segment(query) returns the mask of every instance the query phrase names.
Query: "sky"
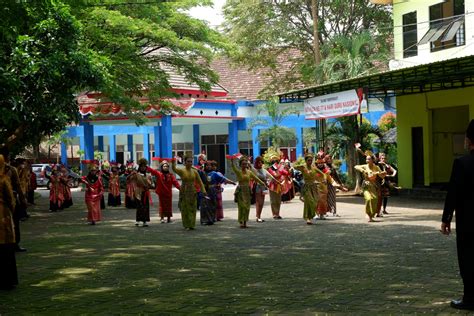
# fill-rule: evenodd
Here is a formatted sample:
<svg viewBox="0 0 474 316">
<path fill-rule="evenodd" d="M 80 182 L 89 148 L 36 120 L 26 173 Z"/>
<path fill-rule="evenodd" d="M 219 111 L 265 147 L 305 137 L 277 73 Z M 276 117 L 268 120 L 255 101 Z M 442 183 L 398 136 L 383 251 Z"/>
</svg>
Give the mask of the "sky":
<svg viewBox="0 0 474 316">
<path fill-rule="evenodd" d="M 212 26 L 216 26 L 220 25 L 223 21 L 222 8 L 224 5 L 226 0 L 214 0 L 214 7 L 195 7 L 189 11 L 190 15 L 196 18 L 207 21 Z"/>
</svg>

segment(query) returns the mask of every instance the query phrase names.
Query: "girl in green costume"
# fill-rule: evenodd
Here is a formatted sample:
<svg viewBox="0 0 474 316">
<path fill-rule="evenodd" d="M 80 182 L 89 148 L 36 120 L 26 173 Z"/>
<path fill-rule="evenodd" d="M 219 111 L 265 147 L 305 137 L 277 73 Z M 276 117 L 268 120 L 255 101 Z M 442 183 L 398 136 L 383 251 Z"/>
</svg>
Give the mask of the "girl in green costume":
<svg viewBox="0 0 474 316">
<path fill-rule="evenodd" d="M 193 230 L 195 227 L 197 204 L 197 194 L 195 184 L 196 183 L 200 186 L 201 192 L 205 195 L 207 194 L 202 181 L 197 171 L 193 167 L 193 157 L 189 155 L 184 157 L 185 163 L 185 168 L 177 168 L 175 159 L 172 159 L 172 170 L 181 177 L 182 182 L 180 190 L 178 206 L 181 212 L 183 227 L 187 230 Z"/>
<path fill-rule="evenodd" d="M 386 172 L 381 170 L 374 162 L 374 156 L 368 151 L 366 155 L 366 160 L 367 164 L 363 165 L 357 165 L 353 168 L 358 171 L 362 173 L 364 179 L 362 187 L 364 197 L 366 204 L 365 210 L 370 222 L 374 222 L 373 218 L 376 214 L 378 209 L 377 206 L 379 197 L 377 183 L 377 178 L 379 177 L 383 179 L 386 175 Z"/>
<path fill-rule="evenodd" d="M 313 165 L 313 155 L 308 152 L 305 156 L 305 165 L 297 165 L 295 164 L 294 168 L 301 171 L 303 175 L 304 183 L 301 194 L 302 198 L 304 202 L 304 208 L 303 217 L 308 225 L 313 224 L 312 220 L 315 215 L 319 199 L 317 178 L 325 175 L 320 169 Z"/>
<path fill-rule="evenodd" d="M 238 205 L 238 220 L 240 224 L 240 228 L 247 228 L 246 224 L 249 219 L 249 215 L 251 202 L 251 194 L 250 181 L 251 179 L 261 185 L 267 187 L 267 184 L 258 178 L 249 168 L 249 162 L 247 157 L 242 156 L 239 161 L 240 170 L 236 167 L 234 161 L 236 158 L 233 156 L 227 158 L 231 160 L 231 165 L 233 170 L 237 177 L 238 185 L 234 194 Z"/>
</svg>

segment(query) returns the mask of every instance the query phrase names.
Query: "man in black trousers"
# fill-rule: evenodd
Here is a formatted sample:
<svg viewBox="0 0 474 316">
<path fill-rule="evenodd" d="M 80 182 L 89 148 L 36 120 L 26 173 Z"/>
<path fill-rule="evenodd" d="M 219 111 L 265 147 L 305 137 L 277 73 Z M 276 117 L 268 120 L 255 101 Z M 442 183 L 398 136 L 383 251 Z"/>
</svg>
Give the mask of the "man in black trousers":
<svg viewBox="0 0 474 316">
<path fill-rule="evenodd" d="M 470 154 L 464 156 L 456 159 L 453 164 L 449 187 L 445 203 L 441 227 L 441 232 L 446 235 L 449 235 L 451 231 L 451 223 L 454 211 L 456 212 L 457 248 L 460 272 L 464 285 L 464 295 L 461 299 L 451 301 L 451 307 L 459 309 L 474 310 L 474 120 L 471 120 L 466 132 L 466 141 Z"/>
</svg>

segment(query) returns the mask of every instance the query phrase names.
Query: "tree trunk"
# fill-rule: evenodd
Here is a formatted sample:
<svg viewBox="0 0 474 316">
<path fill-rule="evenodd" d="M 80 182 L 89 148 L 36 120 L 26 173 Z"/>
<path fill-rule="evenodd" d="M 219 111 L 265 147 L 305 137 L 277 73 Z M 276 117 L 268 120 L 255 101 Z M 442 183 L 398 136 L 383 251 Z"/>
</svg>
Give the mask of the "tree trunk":
<svg viewBox="0 0 474 316">
<path fill-rule="evenodd" d="M 321 59 L 320 46 L 319 38 L 318 21 L 319 21 L 318 14 L 318 0 L 311 0 L 311 10 L 313 21 L 313 48 L 314 52 L 315 64 L 317 66 L 321 63 Z"/>
<path fill-rule="evenodd" d="M 35 163 L 39 163 L 40 153 L 40 146 L 39 144 L 35 144 L 31 147 L 33 147 L 33 153 L 34 161 Z"/>
</svg>

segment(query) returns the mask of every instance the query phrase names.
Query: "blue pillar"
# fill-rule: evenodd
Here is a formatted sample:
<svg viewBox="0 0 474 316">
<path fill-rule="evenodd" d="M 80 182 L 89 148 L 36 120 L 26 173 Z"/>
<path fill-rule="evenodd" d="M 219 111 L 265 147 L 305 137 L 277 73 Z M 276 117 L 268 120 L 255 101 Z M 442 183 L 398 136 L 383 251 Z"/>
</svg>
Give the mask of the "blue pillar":
<svg viewBox="0 0 474 316">
<path fill-rule="evenodd" d="M 161 119 L 161 136 L 161 147 L 160 151 L 163 158 L 172 158 L 172 119 L 170 115 L 163 115 Z"/>
<path fill-rule="evenodd" d="M 150 161 L 150 147 L 149 134 L 147 133 L 143 133 L 143 156 L 149 163 Z"/>
<path fill-rule="evenodd" d="M 160 142 L 160 126 L 154 126 L 153 130 L 154 132 L 154 147 L 155 157 L 161 157 Z"/>
<path fill-rule="evenodd" d="M 254 159 L 258 156 L 260 156 L 260 144 L 258 139 L 259 135 L 259 129 L 255 128 L 253 128 L 252 131 L 252 139 L 253 155 L 253 159 Z"/>
<path fill-rule="evenodd" d="M 109 138 L 109 161 L 116 161 L 116 136 L 114 135 L 110 135 Z"/>
<path fill-rule="evenodd" d="M 296 130 L 296 136 L 297 140 L 296 147 L 296 158 L 303 156 L 303 129 L 299 127 L 297 127 Z"/>
<path fill-rule="evenodd" d="M 200 144 L 200 127 L 198 124 L 194 124 L 193 127 L 193 142 L 194 160 L 194 164 L 197 165 L 198 163 L 196 154 L 197 155 L 199 155 L 201 151 Z"/>
<path fill-rule="evenodd" d="M 237 123 L 239 123 L 235 120 L 233 120 L 232 123 L 228 123 L 229 133 L 229 138 L 228 136 L 229 142 L 229 154 L 233 155 L 239 152 L 238 143 L 238 127 Z"/>
<path fill-rule="evenodd" d="M 67 156 L 67 145 L 63 142 L 61 142 L 61 164 L 66 166 L 68 165 Z"/>
<path fill-rule="evenodd" d="M 93 125 L 92 125 L 88 122 L 82 122 L 81 124 L 83 125 L 84 131 L 84 141 L 85 159 L 88 160 L 93 160 L 94 158 L 94 132 Z"/>
<path fill-rule="evenodd" d="M 133 143 L 133 135 L 127 135 L 127 151 L 130 152 L 130 159 L 133 160 L 133 148 L 134 144 Z"/>
</svg>

